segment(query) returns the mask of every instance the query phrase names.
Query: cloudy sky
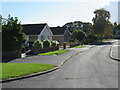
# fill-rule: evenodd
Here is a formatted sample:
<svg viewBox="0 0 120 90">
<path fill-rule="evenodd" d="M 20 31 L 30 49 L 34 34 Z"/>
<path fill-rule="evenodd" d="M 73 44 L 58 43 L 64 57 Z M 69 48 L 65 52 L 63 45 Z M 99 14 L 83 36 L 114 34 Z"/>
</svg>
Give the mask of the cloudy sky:
<svg viewBox="0 0 120 90">
<path fill-rule="evenodd" d="M 2 9 L 1 7 L 2 12 L 1 12 L 3 17 L 7 17 L 8 15 L 9 14 L 14 17 L 18 17 L 22 24 L 33 23 L 48 23 L 49 26 L 61 26 L 68 22 L 76 21 L 91 22 L 92 22 L 92 18 L 94 17 L 94 13 L 93 12 L 97 9 L 101 8 L 105 8 L 106 10 L 110 11 L 111 15 L 111 21 L 113 22 L 117 22 L 118 18 L 118 1 L 120 0 L 2 0 Z"/>
</svg>

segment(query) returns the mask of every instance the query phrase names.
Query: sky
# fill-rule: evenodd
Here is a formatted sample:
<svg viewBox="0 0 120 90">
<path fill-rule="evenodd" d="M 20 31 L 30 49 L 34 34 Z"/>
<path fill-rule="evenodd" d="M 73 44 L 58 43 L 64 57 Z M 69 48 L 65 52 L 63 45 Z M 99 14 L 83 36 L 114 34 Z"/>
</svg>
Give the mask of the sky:
<svg viewBox="0 0 120 90">
<path fill-rule="evenodd" d="M 22 24 L 27 24 L 42 23 L 46 23 L 51 27 L 59 26 L 63 26 L 65 23 L 70 22 L 78 21 L 87 22 L 91 22 L 92 24 L 92 19 L 95 15 L 93 12 L 97 9 L 101 8 L 105 8 L 106 10 L 110 11 L 111 15 L 111 22 L 117 22 L 118 18 L 118 1 L 120 0 L 2 0 L 2 8 L 0 3 L 0 12 L 5 19 L 8 15 L 9 14 L 14 17 L 18 17 Z"/>
</svg>

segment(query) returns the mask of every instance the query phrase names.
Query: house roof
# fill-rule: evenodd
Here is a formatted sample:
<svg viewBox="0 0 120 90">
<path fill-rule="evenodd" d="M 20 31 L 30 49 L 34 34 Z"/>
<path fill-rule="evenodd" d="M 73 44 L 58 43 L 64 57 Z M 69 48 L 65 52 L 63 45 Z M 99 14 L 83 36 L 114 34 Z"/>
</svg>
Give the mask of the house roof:
<svg viewBox="0 0 120 90">
<path fill-rule="evenodd" d="M 39 35 L 43 29 L 47 24 L 48 23 L 44 23 L 42 24 L 26 24 L 22 25 L 23 31 L 26 35 Z"/>
<path fill-rule="evenodd" d="M 51 31 L 52 31 L 53 35 L 63 35 L 66 29 L 66 27 L 50 27 Z"/>
<path fill-rule="evenodd" d="M 67 27 L 64 33 L 64 35 L 70 35 L 71 37 L 72 34 L 69 30 L 71 29 Z"/>
</svg>

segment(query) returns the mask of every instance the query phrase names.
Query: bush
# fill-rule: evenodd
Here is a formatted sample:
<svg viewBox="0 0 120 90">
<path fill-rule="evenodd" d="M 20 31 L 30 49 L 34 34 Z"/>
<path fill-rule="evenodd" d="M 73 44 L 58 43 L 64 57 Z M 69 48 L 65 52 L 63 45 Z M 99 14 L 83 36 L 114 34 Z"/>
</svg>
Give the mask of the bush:
<svg viewBox="0 0 120 90">
<path fill-rule="evenodd" d="M 85 32 L 81 31 L 83 30 L 77 29 L 73 31 L 72 36 L 74 40 L 77 39 L 79 41 L 85 40 L 83 39 L 87 37 L 86 36 Z"/>
<path fill-rule="evenodd" d="M 52 41 L 51 44 L 52 47 L 56 47 L 57 45 L 55 41 Z"/>
<path fill-rule="evenodd" d="M 98 38 L 96 35 L 92 34 L 88 34 L 88 35 L 86 39 L 86 43 L 93 43 L 97 42 Z"/>
<path fill-rule="evenodd" d="M 47 39 L 43 41 L 43 48 L 50 48 L 51 45 L 49 44 L 51 44 L 49 40 Z"/>
<path fill-rule="evenodd" d="M 42 43 L 39 39 L 35 41 L 33 45 L 34 47 L 42 49 L 43 47 Z"/>
</svg>

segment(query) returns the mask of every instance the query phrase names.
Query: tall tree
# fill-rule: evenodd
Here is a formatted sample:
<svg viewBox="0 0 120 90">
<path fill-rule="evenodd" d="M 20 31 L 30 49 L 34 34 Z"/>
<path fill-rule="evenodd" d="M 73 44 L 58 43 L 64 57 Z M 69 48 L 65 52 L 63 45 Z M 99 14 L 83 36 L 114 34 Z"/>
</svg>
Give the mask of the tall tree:
<svg viewBox="0 0 120 90">
<path fill-rule="evenodd" d="M 9 15 L 8 18 L 9 19 L 4 19 L 4 21 L 2 25 L 2 38 L 3 36 L 2 40 L 3 42 L 2 41 L 3 51 L 13 51 L 20 50 L 21 46 L 21 44 L 25 42 L 25 35 L 22 30 L 22 26 L 21 26 L 20 22 L 17 17 L 14 18 Z"/>
<path fill-rule="evenodd" d="M 94 33 L 101 37 L 110 36 L 112 35 L 112 28 L 108 28 L 111 27 L 112 27 L 112 25 L 110 21 L 109 22 L 110 16 L 110 12 L 102 8 L 103 9 L 98 9 L 94 11 L 95 16 L 92 21 L 93 21 L 93 25 Z M 109 36 L 108 34 L 109 32 Z"/>
</svg>

